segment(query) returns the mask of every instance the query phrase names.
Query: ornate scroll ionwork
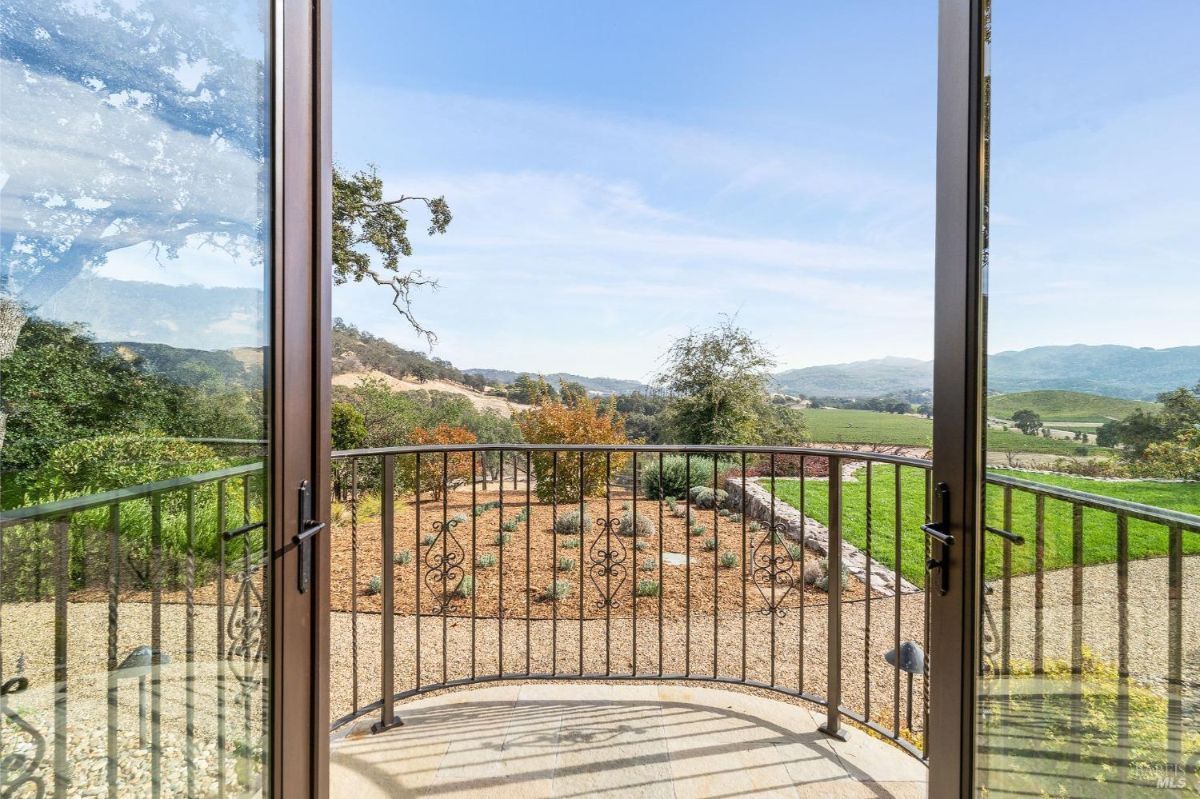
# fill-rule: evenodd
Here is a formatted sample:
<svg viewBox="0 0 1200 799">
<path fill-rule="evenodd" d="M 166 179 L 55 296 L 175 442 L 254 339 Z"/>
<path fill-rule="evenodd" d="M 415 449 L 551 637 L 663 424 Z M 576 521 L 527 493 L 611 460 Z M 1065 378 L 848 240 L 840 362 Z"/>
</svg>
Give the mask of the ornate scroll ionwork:
<svg viewBox="0 0 1200 799">
<path fill-rule="evenodd" d="M 424 558 L 426 568 L 424 582 L 431 595 L 437 598 L 437 603 L 432 612 L 436 614 L 443 614 L 447 612 L 465 577 L 465 550 L 452 531 L 465 520 L 461 516 L 456 516 L 445 521 L 435 521 L 431 527 L 436 537 L 426 550 Z"/>
<path fill-rule="evenodd" d="M 228 646 L 226 657 L 238 679 L 244 682 L 255 679 L 256 674 L 264 659 L 265 649 L 263 602 L 263 595 L 257 580 L 261 572 L 261 563 L 256 563 L 233 576 L 238 588 L 231 604 L 230 615 L 226 623 Z"/>
<path fill-rule="evenodd" d="M 796 561 L 793 557 L 784 534 L 785 525 L 781 523 L 767 530 L 767 534 L 762 538 L 753 551 L 751 578 L 763 599 L 765 606 L 761 612 L 766 615 L 785 615 L 784 601 L 798 583 L 795 571 Z"/>
<path fill-rule="evenodd" d="M 45 783 L 38 773 L 46 752 L 46 743 L 43 736 L 10 707 L 8 697 L 25 691 L 29 684 L 27 677 L 18 675 L 5 681 L 0 687 L 0 722 L 7 728 L 1 738 L 5 747 L 0 750 L 0 797 L 28 797 L 40 799 L 45 796 Z M 13 726 L 21 734 L 15 738 L 10 731 Z"/>
<path fill-rule="evenodd" d="M 628 548 L 619 533 L 620 518 L 602 519 L 595 521 L 599 532 L 589 548 L 589 575 L 601 598 L 598 603 L 598 607 L 615 607 L 620 604 L 615 600 L 620 594 L 620 590 L 628 577 L 628 570 L 625 564 L 628 556 Z"/>
</svg>

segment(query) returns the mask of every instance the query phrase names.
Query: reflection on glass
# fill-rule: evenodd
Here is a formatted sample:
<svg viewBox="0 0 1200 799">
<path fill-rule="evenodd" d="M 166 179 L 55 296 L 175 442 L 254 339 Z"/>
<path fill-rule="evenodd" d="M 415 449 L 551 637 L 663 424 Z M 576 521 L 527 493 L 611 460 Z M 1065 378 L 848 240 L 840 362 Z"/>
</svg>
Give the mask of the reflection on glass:
<svg viewBox="0 0 1200 799">
<path fill-rule="evenodd" d="M 250 795 L 266 790 L 266 591 L 263 557 L 266 305 L 269 193 L 266 3 L 258 0 L 88 0 L 16 0 L 5 4 L 0 30 L 0 498 L 0 795 L 131 796 Z"/>
<path fill-rule="evenodd" d="M 989 58 L 988 212 L 984 263 L 988 270 L 988 485 L 977 781 L 983 795 L 1102 797 L 1193 795 L 1200 788 L 1200 616 L 1187 598 L 1200 584 L 1200 332 L 1194 314 L 1200 264 L 1194 244 L 1200 162 L 1194 152 L 1200 129 L 1200 61 L 1188 32 L 1200 22 L 1195 4 L 1140 5 L 1135 16 L 1116 4 L 995 4 Z"/>
</svg>

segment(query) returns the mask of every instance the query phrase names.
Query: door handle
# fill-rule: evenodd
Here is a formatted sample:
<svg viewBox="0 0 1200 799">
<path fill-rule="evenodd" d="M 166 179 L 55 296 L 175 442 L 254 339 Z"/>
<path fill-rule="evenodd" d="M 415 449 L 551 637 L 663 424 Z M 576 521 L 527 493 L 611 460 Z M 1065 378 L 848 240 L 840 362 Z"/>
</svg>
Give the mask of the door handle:
<svg viewBox="0 0 1200 799">
<path fill-rule="evenodd" d="M 940 558 L 930 558 L 926 565 L 927 571 L 938 570 L 940 579 L 939 586 L 940 596 L 948 593 L 950 585 L 950 574 L 949 570 L 950 548 L 955 542 L 955 537 L 947 531 L 950 513 L 949 486 L 944 482 L 939 482 L 934 489 L 939 498 L 941 506 L 941 519 L 936 522 L 930 522 L 922 525 L 920 529 L 928 536 L 941 545 Z"/>
<path fill-rule="evenodd" d="M 313 505 L 312 484 L 307 480 L 303 480 L 299 488 L 300 498 L 299 513 L 299 529 L 293 540 L 298 549 L 298 589 L 301 594 L 306 593 L 311 583 L 313 537 L 326 528 L 326 523 L 313 520 Z"/>
</svg>

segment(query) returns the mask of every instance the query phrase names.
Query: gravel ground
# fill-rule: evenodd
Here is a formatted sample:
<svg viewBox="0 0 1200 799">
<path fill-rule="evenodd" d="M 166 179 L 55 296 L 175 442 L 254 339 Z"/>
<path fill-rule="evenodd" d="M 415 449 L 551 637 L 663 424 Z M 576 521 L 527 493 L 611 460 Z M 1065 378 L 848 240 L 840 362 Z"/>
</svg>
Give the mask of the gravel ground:
<svg viewBox="0 0 1200 799">
<path fill-rule="evenodd" d="M 509 618 L 485 618 L 475 620 L 473 650 L 471 618 L 423 617 L 418 648 L 414 616 L 397 615 L 395 625 L 394 669 L 397 692 L 416 687 L 416 654 L 420 652 L 422 686 L 455 679 L 470 678 L 473 651 L 477 677 L 497 673 L 501 640 L 505 674 L 546 673 L 556 664 L 560 675 L 579 672 L 579 619 Z M 826 694 L 826 606 L 806 606 L 802 636 L 799 607 L 774 618 L 757 612 L 743 615 L 719 610 L 716 623 L 717 674 L 740 679 L 744 641 L 746 679 L 772 683 L 793 691 L 799 686 L 814 696 Z M 235 674 L 226 673 L 224 691 L 219 690 L 215 607 L 196 607 L 196 660 L 193 693 L 195 740 L 191 764 L 195 795 L 214 795 L 219 777 L 218 716 L 226 713 L 225 782 L 230 796 L 255 793 L 255 778 L 235 755 L 235 746 L 259 741 L 260 697 L 251 687 L 248 723 Z M 69 604 L 68 675 L 68 796 L 97 796 L 104 792 L 107 715 L 106 643 L 107 608 L 103 603 L 81 602 Z M 53 604 L 6 604 L 0 610 L 4 679 L 16 676 L 19 659 L 30 689 L 6 697 L 8 707 L 45 736 L 48 746 L 37 775 L 52 785 L 53 671 Z M 870 716 L 890 727 L 893 716 L 894 671 L 881 657 L 894 643 L 893 599 L 871 600 L 870 643 L 866 642 L 865 600 L 843 603 L 843 705 L 861 713 L 867 708 L 869 684 Z M 349 613 L 334 613 L 331 622 L 331 717 L 336 718 L 379 699 L 380 615 L 366 612 L 357 615 L 357 634 Z M 1129 622 L 1130 667 L 1135 679 L 1161 689 L 1167 670 L 1167 565 L 1165 559 L 1130 563 Z M 171 662 L 163 667 L 161 694 L 161 750 L 164 796 L 187 793 L 185 607 L 162 606 L 162 648 Z M 683 617 L 667 615 L 661 620 L 663 672 L 674 675 L 688 671 L 687 647 L 690 643 L 690 673 L 697 678 L 713 674 L 714 616 L 694 611 L 690 626 Z M 1084 569 L 1084 643 L 1096 657 L 1115 663 L 1117 640 L 1116 567 L 1095 566 Z M 630 616 L 614 616 L 607 625 L 602 617 L 583 621 L 583 672 L 592 675 L 631 673 L 634 660 L 634 624 Z M 119 681 L 120 795 L 137 797 L 150 795 L 150 748 L 138 745 L 137 679 Z M 1045 574 L 1045 658 L 1070 658 L 1071 574 L 1066 570 Z M 1034 577 L 1013 578 L 1010 628 L 1013 658 L 1032 659 Z M 1185 703 L 1200 700 L 1193 686 L 1200 682 L 1200 614 L 1185 602 L 1183 621 Z M 150 606 L 128 601 L 120 606 L 118 648 L 121 654 L 150 641 Z M 638 675 L 652 676 L 658 672 L 659 617 L 638 609 L 636 657 Z M 923 640 L 924 596 L 901 597 L 901 639 Z M 30 737 L 10 723 L 0 733 L 2 751 L 37 756 Z M 1187 558 L 1184 567 L 1185 598 L 1190 586 L 1200 585 L 1200 558 Z M 922 683 L 916 682 L 914 727 L 921 730 Z M 1000 583 L 990 599 L 996 624 L 1001 624 Z M 901 681 L 901 720 L 906 686 Z"/>
</svg>

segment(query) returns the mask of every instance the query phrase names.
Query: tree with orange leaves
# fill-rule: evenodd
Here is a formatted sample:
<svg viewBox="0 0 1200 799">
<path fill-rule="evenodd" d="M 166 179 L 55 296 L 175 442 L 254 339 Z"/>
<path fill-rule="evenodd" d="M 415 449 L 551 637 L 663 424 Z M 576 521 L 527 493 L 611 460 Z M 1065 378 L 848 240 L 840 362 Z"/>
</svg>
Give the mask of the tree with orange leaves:
<svg viewBox="0 0 1200 799">
<path fill-rule="evenodd" d="M 628 444 L 622 419 L 611 400 L 605 404 L 582 396 L 569 406 L 556 401 L 542 400 L 532 409 L 519 414 L 517 421 L 526 441 L 533 444 Z M 610 469 L 614 472 L 623 470 L 629 459 L 629 453 L 595 454 L 558 453 L 556 471 L 553 452 L 538 452 L 532 458 L 538 498 L 542 501 L 577 502 L 580 497 L 580 466 L 582 462 L 584 495 L 603 495 Z"/>
<path fill-rule="evenodd" d="M 470 481 L 472 477 L 472 456 L 470 452 L 447 453 L 427 453 L 420 456 L 420 483 L 419 490 L 415 483 L 417 456 L 404 456 L 399 469 L 398 482 L 409 491 L 432 491 L 434 501 L 441 499 L 443 488 L 449 490 Z M 451 444 L 472 444 L 477 442 L 476 435 L 466 428 L 447 425 L 443 423 L 431 429 L 420 427 L 413 428 L 409 435 L 410 443 L 416 445 Z"/>
</svg>

